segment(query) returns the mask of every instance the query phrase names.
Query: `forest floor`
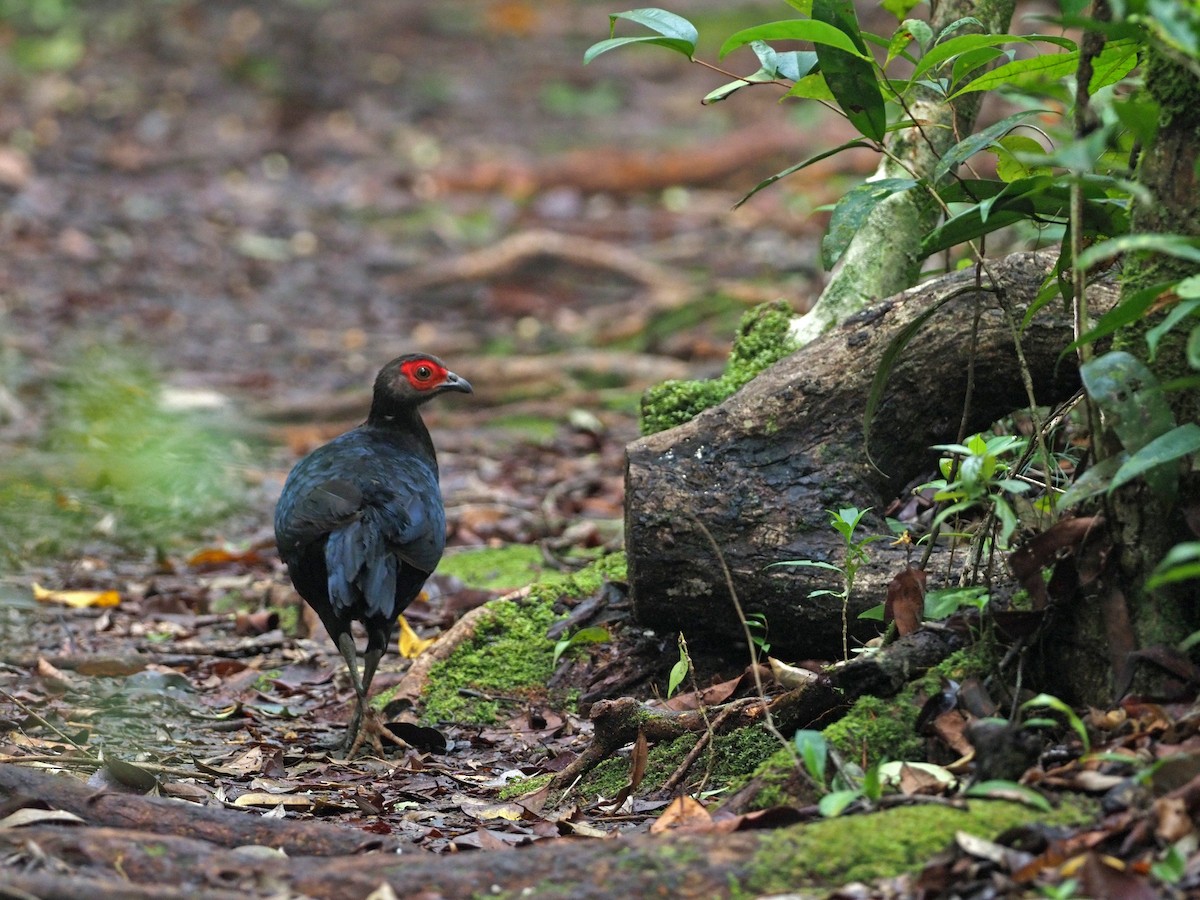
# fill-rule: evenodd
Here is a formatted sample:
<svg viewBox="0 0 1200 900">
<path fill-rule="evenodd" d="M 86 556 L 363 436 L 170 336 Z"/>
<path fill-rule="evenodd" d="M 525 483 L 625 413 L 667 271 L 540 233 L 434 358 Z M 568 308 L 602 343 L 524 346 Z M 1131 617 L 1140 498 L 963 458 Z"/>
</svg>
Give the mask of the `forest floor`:
<svg viewBox="0 0 1200 900">
<path fill-rule="evenodd" d="M 374 369 L 401 351 L 436 352 L 477 391 L 426 408 L 441 463 L 452 556 L 472 548 L 524 545 L 540 548 L 522 578 L 436 576 L 408 619 L 422 639 L 443 633 L 470 608 L 620 545 L 624 445 L 637 435 L 637 396 L 650 383 L 719 372 L 739 316 L 756 303 L 784 297 L 800 310 L 819 293 L 820 213 L 863 158 L 776 186 L 734 211 L 733 204 L 762 178 L 828 144 L 838 124 L 779 107 L 770 88 L 704 108 L 698 99 L 725 79 L 662 50 L 643 48 L 581 65 L 584 48 L 607 35 L 609 6 L 598 2 L 178 2 L 151 4 L 112 1 L 86 4 L 40 42 L 0 25 L 0 165 L 0 453 L 0 762 L 77 770 L 94 790 L 171 796 L 301 821 L 317 820 L 433 854 L 649 832 L 672 797 L 581 799 L 553 808 L 498 796 L 512 780 L 562 769 L 592 738 L 586 714 L 525 697 L 499 697 L 496 722 L 408 732 L 415 749 L 343 760 L 335 748 L 352 698 L 337 651 L 306 620 L 274 551 L 269 518 L 288 469 L 302 453 L 362 418 Z M 597 654 L 580 688 L 600 696 L 620 653 L 635 647 L 646 666 L 621 689 L 644 700 L 662 692 L 677 651 L 673 635 L 642 638 Z M 724 34 L 777 15 L 776 4 L 689 3 L 710 59 Z M 410 662 L 390 652 L 375 687 L 400 685 Z M 604 600 L 609 623 L 628 623 L 619 584 Z M 43 860 L 48 872 L 85 871 L 81 863 Z M 753 693 L 735 665 L 728 690 Z M 23 850 L 5 864 L 36 869 Z"/>
</svg>

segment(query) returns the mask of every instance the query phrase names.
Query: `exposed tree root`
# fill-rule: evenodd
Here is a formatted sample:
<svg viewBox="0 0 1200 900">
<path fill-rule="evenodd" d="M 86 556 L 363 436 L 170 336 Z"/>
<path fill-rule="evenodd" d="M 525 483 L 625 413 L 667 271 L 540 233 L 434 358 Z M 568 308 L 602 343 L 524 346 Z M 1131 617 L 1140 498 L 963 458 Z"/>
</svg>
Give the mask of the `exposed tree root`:
<svg viewBox="0 0 1200 900">
<path fill-rule="evenodd" d="M 839 718 L 859 696 L 869 695 L 887 697 L 896 695 L 906 684 L 966 644 L 966 634 L 955 629 L 926 627 L 872 653 L 831 669 L 812 682 L 766 701 L 756 697 L 739 699 L 707 711 L 707 716 L 699 710 L 679 712 L 645 704 L 631 698 L 599 701 L 590 708 L 595 736 L 585 751 L 552 779 L 551 790 L 564 790 L 641 733 L 651 742 L 669 741 L 687 733 L 724 733 L 763 722 L 768 709 L 778 728 L 785 733 L 804 727 L 822 727 Z M 690 768 L 694 758 L 684 764 Z"/>
</svg>

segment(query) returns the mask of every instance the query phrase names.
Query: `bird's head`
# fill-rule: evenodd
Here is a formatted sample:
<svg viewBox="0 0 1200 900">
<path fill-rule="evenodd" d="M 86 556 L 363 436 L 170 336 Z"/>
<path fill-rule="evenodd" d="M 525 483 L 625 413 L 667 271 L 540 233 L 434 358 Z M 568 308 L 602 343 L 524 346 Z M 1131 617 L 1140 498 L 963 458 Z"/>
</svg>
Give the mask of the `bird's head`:
<svg viewBox="0 0 1200 900">
<path fill-rule="evenodd" d="M 387 406 L 416 406 L 441 393 L 452 391 L 472 393 L 472 388 L 469 382 L 448 369 L 438 358 L 427 354 L 406 354 L 391 361 L 382 368 L 376 379 L 374 389 L 375 403 Z"/>
</svg>

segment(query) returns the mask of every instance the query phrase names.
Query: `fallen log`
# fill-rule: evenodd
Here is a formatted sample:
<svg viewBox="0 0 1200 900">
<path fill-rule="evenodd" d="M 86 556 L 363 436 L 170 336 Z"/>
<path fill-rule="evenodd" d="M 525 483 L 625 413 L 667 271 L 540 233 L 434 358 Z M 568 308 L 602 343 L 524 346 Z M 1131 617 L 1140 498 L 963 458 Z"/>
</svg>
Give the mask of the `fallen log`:
<svg viewBox="0 0 1200 900">
<path fill-rule="evenodd" d="M 1020 253 L 988 264 L 996 283 L 976 291 L 973 271 L 938 278 L 874 306 L 766 370 L 731 398 L 681 426 L 637 440 L 627 448 L 625 519 L 629 578 L 637 619 L 658 631 L 684 630 L 690 641 L 732 648 L 741 632 L 724 569 L 746 614 L 763 613 L 775 653 L 822 658 L 841 656 L 843 608 L 837 596 L 810 596 L 811 591 L 841 589 L 836 573 L 807 567 L 772 567 L 773 562 L 806 559 L 842 564 L 842 538 L 829 527 L 826 509 L 853 506 L 876 510 L 865 521 L 866 533 L 887 534 L 880 512 L 914 478 L 935 473 L 937 455 L 930 446 L 956 440 L 973 359 L 974 389 L 966 422 L 968 435 L 1029 404 L 1014 345 L 1012 321 L 1019 323 L 1053 265 L 1053 254 Z M 1071 339 L 1071 318 L 1058 302 L 1045 306 L 1020 336 L 1038 404 L 1052 405 L 1068 398 L 1080 384 L 1074 361 L 1059 355 Z M 881 542 L 870 545 L 871 561 L 860 572 L 847 615 L 853 637 L 868 638 L 876 626 L 857 621 L 859 612 L 883 600 L 886 583 L 907 565 L 907 551 Z M 863 413 L 875 373 L 899 333 L 920 328 L 894 364 L 870 436 L 870 457 L 864 442 Z M 1106 309 L 1117 297 L 1111 283 L 1093 287 L 1088 298 L 1093 311 Z M 929 588 L 943 585 L 957 573 L 931 570 Z M 979 323 L 974 348 L 970 336 L 976 313 Z"/>
</svg>

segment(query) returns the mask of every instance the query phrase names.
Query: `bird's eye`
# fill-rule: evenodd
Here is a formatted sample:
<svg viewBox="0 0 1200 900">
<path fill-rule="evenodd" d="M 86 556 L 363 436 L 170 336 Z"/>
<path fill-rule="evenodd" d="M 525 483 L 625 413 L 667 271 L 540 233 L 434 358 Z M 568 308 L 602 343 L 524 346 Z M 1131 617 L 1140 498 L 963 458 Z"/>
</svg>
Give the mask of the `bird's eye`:
<svg viewBox="0 0 1200 900">
<path fill-rule="evenodd" d="M 415 373 L 418 380 L 425 381 L 430 379 L 433 375 L 433 371 L 431 367 L 427 365 L 420 365 L 415 369 Z"/>
</svg>

